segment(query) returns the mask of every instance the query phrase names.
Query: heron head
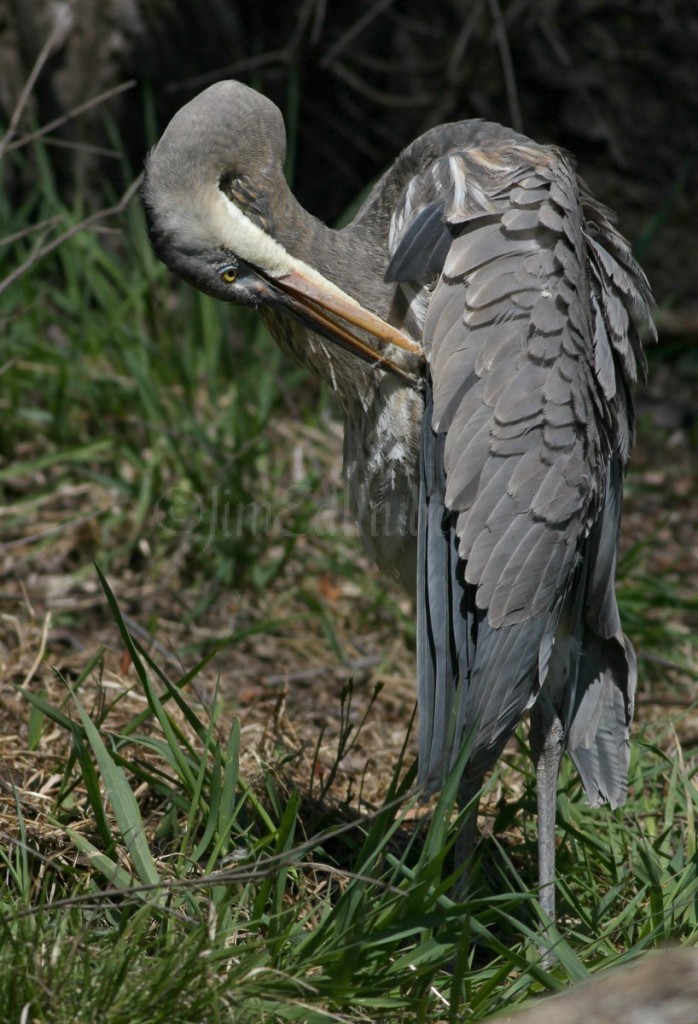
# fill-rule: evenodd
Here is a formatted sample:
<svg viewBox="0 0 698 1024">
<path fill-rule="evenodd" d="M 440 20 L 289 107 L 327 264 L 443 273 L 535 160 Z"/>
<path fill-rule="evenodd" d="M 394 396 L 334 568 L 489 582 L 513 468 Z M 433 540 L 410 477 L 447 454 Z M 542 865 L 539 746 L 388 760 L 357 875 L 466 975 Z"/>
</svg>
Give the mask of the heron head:
<svg viewBox="0 0 698 1024">
<path fill-rule="evenodd" d="M 177 112 L 147 159 L 143 192 L 150 236 L 157 255 L 180 276 L 199 289 L 226 301 L 257 305 L 261 301 L 256 270 L 275 278 L 290 269 L 288 252 L 274 239 L 273 205 L 281 190 L 286 189 L 283 173 L 286 143 L 284 124 L 279 109 L 265 97 L 239 82 L 227 81 L 212 85 Z"/>
<path fill-rule="evenodd" d="M 211 86 L 177 112 L 147 160 L 143 191 L 150 237 L 158 257 L 180 276 L 199 289 L 221 300 L 254 306 L 265 305 L 299 320 L 306 328 L 348 348 L 363 359 L 390 368 L 392 364 L 375 342 L 421 354 L 421 348 L 369 311 L 319 271 L 292 253 L 305 250 L 316 222 L 298 205 L 282 176 L 286 142 L 283 120 L 278 108 L 267 98 L 238 82 L 228 81 Z"/>
</svg>

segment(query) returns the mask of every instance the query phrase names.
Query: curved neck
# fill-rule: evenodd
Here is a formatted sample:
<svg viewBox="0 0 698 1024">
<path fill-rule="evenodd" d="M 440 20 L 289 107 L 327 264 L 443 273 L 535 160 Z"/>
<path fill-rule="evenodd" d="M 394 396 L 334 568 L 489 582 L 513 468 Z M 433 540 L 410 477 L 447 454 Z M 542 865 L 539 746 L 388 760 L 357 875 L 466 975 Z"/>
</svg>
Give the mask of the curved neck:
<svg viewBox="0 0 698 1024">
<path fill-rule="evenodd" d="M 396 287 L 383 282 L 388 260 L 387 240 L 388 224 L 379 217 L 372 217 L 370 223 L 356 221 L 339 230 L 331 229 L 304 209 L 284 182 L 283 189 L 277 189 L 272 210 L 274 235 L 291 254 L 309 264 L 375 314 L 388 320 Z"/>
<path fill-rule="evenodd" d="M 394 322 L 395 284 L 385 284 L 384 277 L 388 261 L 387 222 L 380 216 L 373 216 L 365 221 L 357 221 L 340 230 L 331 229 L 302 208 L 284 181 L 269 194 L 274 197 L 269 206 L 272 234 L 290 254 L 308 264 L 355 299 L 365 308 L 387 321 Z M 266 310 L 265 319 L 276 340 L 289 354 L 332 388 L 336 393 L 348 417 L 362 419 L 375 400 L 380 381 L 369 364 L 334 343 L 319 336 L 292 318 L 276 311 Z"/>
</svg>

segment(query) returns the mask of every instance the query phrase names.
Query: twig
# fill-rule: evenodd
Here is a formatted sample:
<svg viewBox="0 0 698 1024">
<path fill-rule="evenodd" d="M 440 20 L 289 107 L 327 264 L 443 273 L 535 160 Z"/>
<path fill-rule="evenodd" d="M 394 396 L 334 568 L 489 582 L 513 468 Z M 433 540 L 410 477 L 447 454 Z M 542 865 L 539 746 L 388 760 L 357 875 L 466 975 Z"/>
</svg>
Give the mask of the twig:
<svg viewBox="0 0 698 1024">
<path fill-rule="evenodd" d="M 119 214 L 124 210 L 130 200 L 140 187 L 144 173 L 140 173 L 123 194 L 116 204 L 111 207 L 95 212 L 58 236 L 37 252 L 33 254 L 6 277 L 0 284 L 0 295 L 33 266 L 46 256 L 72 237 L 93 224 L 108 217 Z"/>
<path fill-rule="evenodd" d="M 33 534 L 24 536 L 0 543 L 0 552 L 5 552 L 17 547 L 21 547 L 41 541 L 50 536 L 61 534 L 70 529 L 74 529 L 103 515 L 110 511 L 113 506 L 109 505 L 65 522 L 60 523 Z"/>
<path fill-rule="evenodd" d="M 378 17 L 393 4 L 395 0 L 379 0 L 379 2 L 371 4 L 366 12 L 351 25 L 328 49 L 320 62 L 320 67 L 328 67 L 336 56 L 374 20 Z"/>
<path fill-rule="evenodd" d="M 697 671 L 689 665 L 683 665 L 672 660 L 639 647 L 637 653 L 639 658 L 666 669 L 686 673 L 695 676 Z"/>
<path fill-rule="evenodd" d="M 656 696 L 652 697 L 640 697 L 635 699 L 635 706 L 652 707 L 650 706 L 689 709 L 697 706 L 697 698 L 682 698 L 666 696 Z"/>
<path fill-rule="evenodd" d="M 110 99 L 124 91 L 133 88 L 136 84 L 136 79 L 131 79 L 110 88 L 73 108 L 65 114 L 58 117 L 32 132 L 22 136 L 6 147 L 8 152 L 26 145 L 41 138 L 71 120 L 97 105 Z M 111 155 L 113 151 L 106 151 Z"/>
<path fill-rule="evenodd" d="M 222 77 L 237 77 L 239 74 L 278 64 L 282 67 L 288 68 L 298 60 L 300 47 L 309 17 L 315 4 L 311 0 L 301 8 L 293 31 L 287 43 L 281 48 L 238 60 L 196 76 L 169 85 L 165 91 L 171 94 L 189 91 L 218 80 Z"/>
<path fill-rule="evenodd" d="M 321 677 L 330 673 L 334 675 L 351 675 L 355 673 L 364 672 L 376 666 L 380 660 L 377 655 L 371 655 L 351 660 L 346 664 L 337 666 L 322 665 L 307 669 L 267 675 L 262 677 L 261 681 L 264 686 L 276 686 L 288 683 L 302 682 Z"/>
<path fill-rule="evenodd" d="M 0 238 L 0 246 L 4 246 L 16 242 L 29 235 L 37 232 L 51 229 L 64 220 L 63 214 L 59 214 L 35 224 L 30 225 L 10 235 Z"/>
<path fill-rule="evenodd" d="M 427 93 L 404 95 L 392 94 L 369 86 L 361 77 L 357 75 L 341 61 L 334 61 L 330 67 L 336 76 L 344 81 L 360 94 L 377 103 L 387 108 L 413 110 L 417 108 L 428 108 L 434 99 L 433 94 Z"/>
<path fill-rule="evenodd" d="M 112 897 L 124 898 L 162 891 L 176 891 L 211 885 L 245 883 L 268 877 L 286 867 L 309 868 L 315 871 L 324 870 L 331 874 L 349 879 L 370 881 L 372 885 L 403 898 L 407 892 L 391 882 L 317 862 L 304 860 L 304 855 L 311 854 L 317 847 L 325 847 L 330 840 L 365 826 L 387 811 L 393 810 L 416 800 L 423 793 L 419 787 L 412 787 L 409 791 L 384 804 L 375 810 L 350 821 L 325 829 L 291 849 L 236 867 L 224 867 L 196 878 L 170 879 L 164 878 L 159 883 L 141 883 L 127 887 L 108 887 L 97 894 L 90 892 L 27 907 L 17 912 L 12 919 L 16 920 L 32 916 L 37 913 L 68 906 L 89 905 L 92 900 L 97 900 L 97 905 Z M 0 839 L 43 859 L 42 855 L 21 839 L 0 830 Z"/>
<path fill-rule="evenodd" d="M 35 84 L 55 44 L 66 29 L 65 17 L 57 17 L 52 30 L 36 60 L 18 99 L 10 119 L 6 133 L 0 141 L 0 160 L 8 147 L 17 127 Z"/>
<path fill-rule="evenodd" d="M 235 77 L 242 73 L 258 70 L 277 63 L 282 65 L 288 62 L 288 56 L 287 47 L 244 58 L 221 67 L 215 68 L 199 75 L 189 77 L 183 80 L 169 83 L 164 90 L 169 95 L 191 91 L 219 80 L 224 76 L 229 77 Z"/>
<path fill-rule="evenodd" d="M 653 318 L 659 335 L 665 334 L 678 337 L 685 336 L 698 338 L 698 306 L 689 307 L 678 309 L 662 309 L 656 310 Z"/>
<path fill-rule="evenodd" d="M 495 30 L 500 54 L 511 118 L 512 127 L 519 132 L 523 132 L 523 124 L 512 60 L 505 26 L 498 0 L 488 0 L 490 9 L 495 25 Z"/>
<path fill-rule="evenodd" d="M 483 14 L 484 0 L 473 5 L 468 17 L 464 22 L 454 44 L 447 63 L 447 80 L 451 83 L 460 84 L 464 76 L 458 71 L 464 64 L 465 54 L 478 23 Z"/>
<path fill-rule="evenodd" d="M 35 659 L 25 676 L 21 685 L 24 690 L 27 687 L 33 678 L 41 663 L 45 654 L 47 639 L 52 617 L 52 613 L 48 611 L 44 619 L 40 643 L 39 650 Z"/>
<path fill-rule="evenodd" d="M 35 259 L 45 246 L 46 239 L 51 235 L 54 226 L 46 226 L 38 232 L 37 236 L 34 240 L 29 254 L 25 262 L 29 265 L 31 265 Z M 2 290 L 0 285 L 0 291 Z"/>
<path fill-rule="evenodd" d="M 44 139 L 44 145 L 64 149 L 73 150 L 98 156 L 103 156 L 112 159 L 120 159 L 123 154 L 114 149 L 89 143 L 65 139 L 48 137 Z"/>
</svg>

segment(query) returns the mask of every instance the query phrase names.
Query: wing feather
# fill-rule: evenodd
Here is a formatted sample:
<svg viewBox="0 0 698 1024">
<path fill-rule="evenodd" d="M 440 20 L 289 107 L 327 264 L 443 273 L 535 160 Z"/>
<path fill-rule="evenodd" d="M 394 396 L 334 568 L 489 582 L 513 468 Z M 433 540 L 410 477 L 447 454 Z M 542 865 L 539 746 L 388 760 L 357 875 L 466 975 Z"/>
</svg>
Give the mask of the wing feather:
<svg viewBox="0 0 698 1024">
<path fill-rule="evenodd" d="M 420 685 L 420 776 L 434 788 L 457 756 L 465 732 L 474 732 L 470 771 L 483 772 L 493 763 L 522 714 L 535 700 L 548 672 L 570 658 L 564 720 L 570 747 L 591 800 L 621 801 L 627 764 L 624 751 L 613 750 L 613 738 L 626 742 L 634 685 L 633 651 L 621 632 L 613 588 L 620 507 L 620 474 L 633 435 L 629 385 L 645 371 L 639 328 L 649 315 L 648 284 L 604 209 L 588 193 L 564 155 L 499 128 L 479 124 L 467 130 L 444 156 L 425 158 L 393 217 L 390 281 L 409 273 L 411 286 L 431 289 L 422 334 L 431 369 L 423 433 L 420 514 L 418 666 Z"/>
</svg>

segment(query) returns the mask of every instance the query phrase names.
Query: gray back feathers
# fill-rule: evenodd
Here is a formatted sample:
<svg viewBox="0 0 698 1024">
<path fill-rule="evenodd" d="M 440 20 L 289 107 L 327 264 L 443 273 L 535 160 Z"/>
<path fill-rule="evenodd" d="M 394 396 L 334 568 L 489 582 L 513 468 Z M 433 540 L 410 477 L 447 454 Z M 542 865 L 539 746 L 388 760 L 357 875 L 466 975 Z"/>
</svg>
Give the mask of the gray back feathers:
<svg viewBox="0 0 698 1024">
<path fill-rule="evenodd" d="M 495 126 L 478 124 L 472 144 L 460 145 L 429 163 L 407 185 L 393 219 L 390 279 L 418 281 L 430 294 L 423 330 L 430 363 L 429 395 L 423 431 L 420 549 L 418 570 L 421 779 L 434 787 L 455 759 L 465 732 L 473 734 L 472 774 L 490 768 L 522 715 L 536 698 L 552 664 L 565 683 L 557 697 L 571 750 L 591 801 L 622 801 L 627 770 L 627 740 L 635 681 L 634 652 L 621 632 L 613 586 L 621 502 L 621 477 L 634 433 L 628 386 L 645 370 L 638 329 L 649 316 L 649 289 L 626 244 L 561 154 Z"/>
</svg>

